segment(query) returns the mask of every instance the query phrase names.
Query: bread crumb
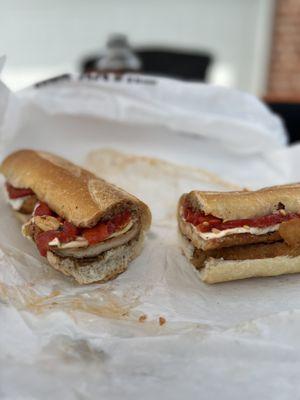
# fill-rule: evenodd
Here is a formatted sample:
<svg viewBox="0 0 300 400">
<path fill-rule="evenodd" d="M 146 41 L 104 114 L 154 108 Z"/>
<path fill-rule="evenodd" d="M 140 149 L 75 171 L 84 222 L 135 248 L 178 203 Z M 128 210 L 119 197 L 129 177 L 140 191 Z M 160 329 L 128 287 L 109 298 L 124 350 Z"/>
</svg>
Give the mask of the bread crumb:
<svg viewBox="0 0 300 400">
<path fill-rule="evenodd" d="M 143 314 L 139 317 L 139 322 L 141 322 L 141 323 L 145 321 L 147 319 L 147 315 Z"/>
<path fill-rule="evenodd" d="M 160 316 L 159 319 L 159 325 L 161 326 L 165 324 L 166 323 L 166 319 L 165 318 Z"/>
<path fill-rule="evenodd" d="M 55 297 L 60 295 L 61 293 L 61 291 L 59 290 L 52 290 L 52 291 L 49 296 L 50 297 Z"/>
</svg>

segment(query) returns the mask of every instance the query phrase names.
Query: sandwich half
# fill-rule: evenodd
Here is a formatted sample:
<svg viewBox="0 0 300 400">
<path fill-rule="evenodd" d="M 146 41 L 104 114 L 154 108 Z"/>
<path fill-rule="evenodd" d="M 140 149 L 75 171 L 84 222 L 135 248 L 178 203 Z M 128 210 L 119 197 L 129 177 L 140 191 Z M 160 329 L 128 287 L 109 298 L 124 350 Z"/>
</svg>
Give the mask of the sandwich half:
<svg viewBox="0 0 300 400">
<path fill-rule="evenodd" d="M 141 253 L 145 231 L 149 229 L 151 221 L 151 214 L 149 208 L 134 196 L 96 176 L 88 171 L 57 156 L 46 152 L 27 150 L 20 150 L 8 156 L 2 163 L 0 171 L 6 178 L 5 189 L 8 200 L 12 207 L 27 220 L 22 227 L 22 234 L 35 243 L 41 255 L 46 257 L 51 266 L 66 275 L 73 276 L 81 285 L 97 281 L 102 282 L 115 278 L 119 274 L 126 270 L 128 263 Z"/>
<path fill-rule="evenodd" d="M 179 201 L 178 210 L 178 221 L 179 233 L 183 252 L 195 267 L 200 270 L 201 278 L 205 283 L 214 283 L 254 277 L 279 275 L 300 272 L 300 183 L 270 187 L 255 191 L 217 192 L 193 191 L 182 196 Z"/>
</svg>

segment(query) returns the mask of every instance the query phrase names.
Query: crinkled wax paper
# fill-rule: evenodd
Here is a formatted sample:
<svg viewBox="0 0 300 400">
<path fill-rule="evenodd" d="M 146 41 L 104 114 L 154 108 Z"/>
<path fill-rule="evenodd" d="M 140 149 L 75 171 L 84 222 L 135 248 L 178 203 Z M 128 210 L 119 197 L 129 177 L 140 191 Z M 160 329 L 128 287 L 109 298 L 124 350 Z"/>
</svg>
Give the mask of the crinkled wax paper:
<svg viewBox="0 0 300 400">
<path fill-rule="evenodd" d="M 4 108 L 1 132 L 2 155 L 21 147 L 32 147 L 56 152 L 76 161 L 136 195 L 149 204 L 153 214 L 153 223 L 146 240 L 143 253 L 131 263 L 127 271 L 110 283 L 81 286 L 53 270 L 38 254 L 34 246 L 21 236 L 19 224 L 0 193 L 0 399 L 110 399 L 159 398 L 182 399 L 209 398 L 240 399 L 265 398 L 270 399 L 297 398 L 299 389 L 298 379 L 300 314 L 300 275 L 240 281 L 209 286 L 201 282 L 197 272 L 182 255 L 178 246 L 175 213 L 177 200 L 181 193 L 192 189 L 227 190 L 298 180 L 299 147 L 286 148 L 284 131 L 279 121 L 251 96 L 215 87 L 154 79 L 155 84 L 142 83 L 145 77 L 140 77 L 140 82 L 64 82 L 12 94 L 4 86 L 0 88 Z M 223 136 L 223 129 L 229 134 L 226 141 Z"/>
</svg>

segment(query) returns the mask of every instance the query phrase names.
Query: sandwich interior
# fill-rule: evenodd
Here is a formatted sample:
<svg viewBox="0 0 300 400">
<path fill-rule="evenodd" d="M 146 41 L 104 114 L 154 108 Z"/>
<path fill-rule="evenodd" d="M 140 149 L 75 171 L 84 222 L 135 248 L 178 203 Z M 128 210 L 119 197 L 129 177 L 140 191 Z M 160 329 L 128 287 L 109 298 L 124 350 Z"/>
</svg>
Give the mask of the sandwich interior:
<svg viewBox="0 0 300 400">
<path fill-rule="evenodd" d="M 114 215 L 109 215 L 101 219 L 95 226 L 88 228 L 77 227 L 56 214 L 44 203 L 38 202 L 30 219 L 22 228 L 23 235 L 35 242 L 41 255 L 47 258 L 50 264 L 56 269 L 67 275 L 72 275 L 79 283 L 89 283 L 95 281 L 105 281 L 111 279 L 126 269 L 128 263 L 140 253 L 142 245 L 142 239 L 141 228 L 136 208 L 119 208 Z"/>
<path fill-rule="evenodd" d="M 23 189 L 17 188 L 7 182 L 6 182 L 4 187 L 4 191 L 6 199 L 14 211 L 18 219 L 23 223 L 27 221 L 30 217 L 33 212 L 35 206 L 37 202 L 37 197 L 31 189 Z"/>
<path fill-rule="evenodd" d="M 300 272 L 300 214 L 286 210 L 283 203 L 279 203 L 271 214 L 244 219 L 226 220 L 206 213 L 189 200 L 189 195 L 184 195 L 179 204 L 178 217 L 180 238 L 184 253 L 194 266 L 201 271 L 202 279 L 209 283 L 222 282 L 228 280 L 240 279 L 248 277 L 278 275 L 285 273 Z"/>
<path fill-rule="evenodd" d="M 22 230 L 23 235 L 35 243 L 41 255 L 46 258 L 53 267 L 66 275 L 71 275 L 80 283 L 90 283 L 96 281 L 104 282 L 115 277 L 126 269 L 129 262 L 141 253 L 144 236 L 142 232 L 138 214 L 136 207 L 127 204 L 121 205 L 115 210 L 113 215 L 110 214 L 104 217 L 93 227 L 80 228 L 65 220 L 52 210 L 46 203 L 38 201 L 37 197 L 31 189 L 25 189 L 15 188 L 7 182 L 5 188 L 6 196 L 19 220 L 23 223 Z"/>
</svg>

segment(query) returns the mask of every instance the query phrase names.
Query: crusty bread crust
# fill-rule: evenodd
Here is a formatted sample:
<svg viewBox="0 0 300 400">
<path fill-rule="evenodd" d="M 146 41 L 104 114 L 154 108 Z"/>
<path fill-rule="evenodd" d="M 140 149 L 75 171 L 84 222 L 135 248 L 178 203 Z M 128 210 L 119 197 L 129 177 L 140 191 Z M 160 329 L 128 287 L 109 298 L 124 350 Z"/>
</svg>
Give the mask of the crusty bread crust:
<svg viewBox="0 0 300 400">
<path fill-rule="evenodd" d="M 290 256 L 286 255 L 269 258 L 240 260 L 228 260 L 212 258 L 206 259 L 203 264 L 203 259 L 194 256 L 194 252 L 195 248 L 187 238 L 179 231 L 179 235 L 182 251 L 187 258 L 200 272 L 200 276 L 202 281 L 210 284 L 256 277 L 276 276 L 285 274 L 300 273 L 300 256 Z"/>
<path fill-rule="evenodd" d="M 40 201 L 46 202 L 57 214 L 79 227 L 91 227 L 97 224 L 97 222 L 105 216 L 109 216 L 128 207 L 140 218 L 142 230 L 147 230 L 151 222 L 151 214 L 149 208 L 134 196 L 96 176 L 90 172 L 62 158 L 46 152 L 29 150 L 20 150 L 8 156 L 3 162 L 0 168 L 0 172 L 4 175 L 9 183 L 16 187 L 32 189 Z"/>
<path fill-rule="evenodd" d="M 283 204 L 287 212 L 300 212 L 300 184 L 296 183 L 294 184 L 282 185 L 264 188 L 256 191 L 243 191 L 221 192 L 193 191 L 182 196 L 180 200 L 181 205 L 186 197 L 193 206 L 205 212 L 205 214 L 211 214 L 224 220 L 228 220 L 253 218 L 270 214 L 277 209 L 279 204 Z"/>
<path fill-rule="evenodd" d="M 249 278 L 258 277 L 277 276 L 287 274 L 300 273 L 300 256 L 293 257 L 283 256 L 277 256 L 279 257 L 254 260 L 232 261 L 226 261 L 219 259 L 211 259 L 206 262 L 204 267 L 200 273 L 201 278 L 203 282 L 211 284 Z"/>
<path fill-rule="evenodd" d="M 79 284 L 87 284 L 95 282 L 103 283 L 116 277 L 127 269 L 128 264 L 141 253 L 143 243 L 144 235 L 140 234 L 137 238 L 133 240 L 129 243 L 107 251 L 103 253 L 97 258 L 90 261 L 81 259 L 62 257 L 49 251 L 47 254 L 48 261 L 53 268 L 68 276 L 72 276 Z"/>
</svg>

